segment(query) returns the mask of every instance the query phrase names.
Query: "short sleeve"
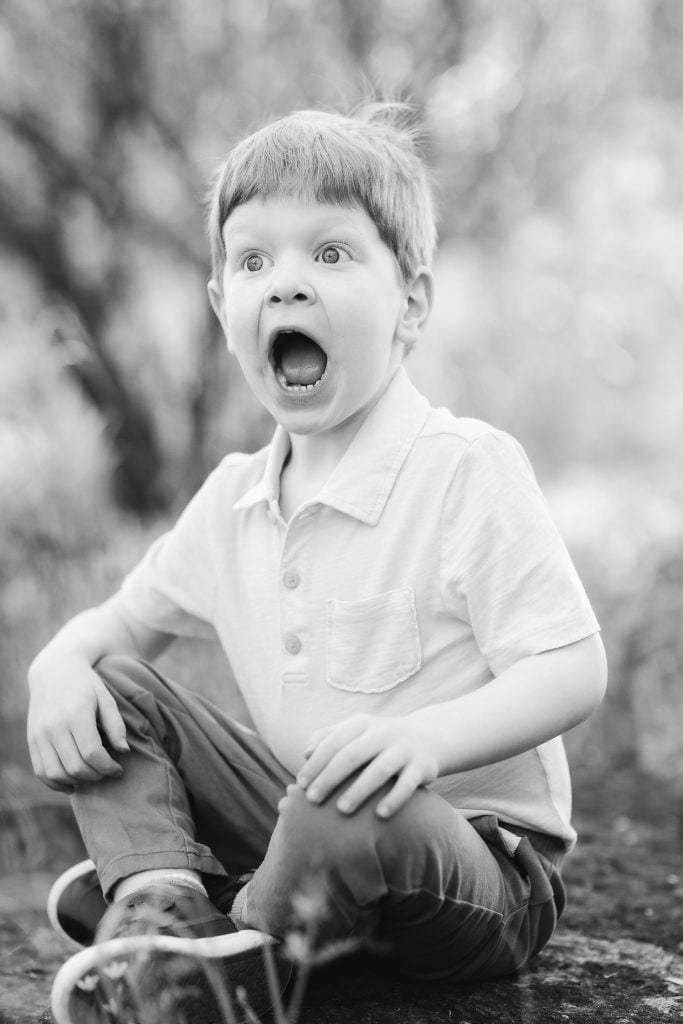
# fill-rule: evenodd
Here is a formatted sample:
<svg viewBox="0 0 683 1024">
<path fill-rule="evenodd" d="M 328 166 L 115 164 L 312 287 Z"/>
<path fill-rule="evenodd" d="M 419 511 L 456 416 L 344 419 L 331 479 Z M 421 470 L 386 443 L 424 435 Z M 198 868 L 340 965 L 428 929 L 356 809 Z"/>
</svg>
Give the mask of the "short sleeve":
<svg viewBox="0 0 683 1024">
<path fill-rule="evenodd" d="M 524 451 L 510 435 L 491 429 L 471 442 L 461 458 L 444 502 L 442 533 L 442 584 L 446 605 L 452 613 L 469 622 L 480 651 L 496 676 L 521 658 L 576 642 L 598 631 L 599 626 L 566 547 L 554 523 Z"/>
<path fill-rule="evenodd" d="M 213 472 L 186 507 L 171 530 L 158 538 L 151 546 L 141 561 L 123 581 L 117 599 L 124 615 L 129 614 L 152 628 L 172 635 L 216 639 L 213 624 L 216 583 L 216 562 L 212 537 L 212 510 L 216 503 L 217 471 Z"/>
</svg>

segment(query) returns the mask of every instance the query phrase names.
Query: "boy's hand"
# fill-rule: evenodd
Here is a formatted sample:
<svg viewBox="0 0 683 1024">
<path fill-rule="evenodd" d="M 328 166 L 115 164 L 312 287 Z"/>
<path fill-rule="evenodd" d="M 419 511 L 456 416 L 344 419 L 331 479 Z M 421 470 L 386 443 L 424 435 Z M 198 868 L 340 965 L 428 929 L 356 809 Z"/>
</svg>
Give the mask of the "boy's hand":
<svg viewBox="0 0 683 1024">
<path fill-rule="evenodd" d="M 100 678 L 86 662 L 71 660 L 33 674 L 30 679 L 31 694 L 28 717 L 27 739 L 34 772 L 49 788 L 69 793 L 77 783 L 98 781 L 106 777 L 120 776 L 124 769 L 112 758 L 103 745 L 101 731 L 114 749 L 124 752 L 129 749 L 125 736 L 125 726 L 113 698 Z"/>
<path fill-rule="evenodd" d="M 430 748 L 429 736 L 407 717 L 388 717 L 357 715 L 329 728 L 318 730 L 312 734 L 306 753 L 306 762 L 297 777 L 297 782 L 306 790 L 309 801 L 321 803 L 351 775 L 364 768 L 337 801 L 338 810 L 351 815 L 369 797 L 395 777 L 395 784 L 378 805 L 376 811 L 380 817 L 388 818 L 405 804 L 418 787 L 436 780 L 439 766 Z"/>
</svg>

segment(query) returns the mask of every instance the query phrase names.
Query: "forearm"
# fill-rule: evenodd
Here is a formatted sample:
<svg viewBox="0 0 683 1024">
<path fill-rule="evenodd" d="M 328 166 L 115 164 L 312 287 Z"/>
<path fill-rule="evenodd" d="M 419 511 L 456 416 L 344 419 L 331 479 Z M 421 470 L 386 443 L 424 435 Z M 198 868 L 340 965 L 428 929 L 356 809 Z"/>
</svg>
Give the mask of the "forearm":
<svg viewBox="0 0 683 1024">
<path fill-rule="evenodd" d="M 442 775 L 462 772 L 510 758 L 568 730 L 588 716 L 603 697 L 606 681 L 605 659 L 601 641 L 597 636 L 520 661 L 481 689 L 463 697 L 402 716 L 357 715 L 312 734 L 303 766 L 296 778 L 312 802 L 323 802 L 333 790 L 355 773 L 360 773 L 336 801 L 341 812 L 352 813 L 370 796 L 391 781 L 393 786 L 377 805 L 378 816 L 389 817 L 405 804 L 419 786 L 427 785 Z"/>
<path fill-rule="evenodd" d="M 89 609 L 77 615 L 66 623 L 37 655 L 29 670 L 29 680 L 55 661 L 76 660 L 92 666 L 102 657 L 111 654 L 128 654 L 152 660 L 170 643 L 170 637 L 142 626 L 134 626 L 124 619 L 113 601 L 109 601 Z"/>
<path fill-rule="evenodd" d="M 603 698 L 606 682 L 606 662 L 601 641 L 597 635 L 563 648 L 522 659 L 481 689 L 453 701 L 422 709 L 409 716 L 410 720 L 426 738 L 437 761 L 439 776 L 465 771 L 501 761 L 521 753 L 567 731 L 588 717 Z"/>
</svg>

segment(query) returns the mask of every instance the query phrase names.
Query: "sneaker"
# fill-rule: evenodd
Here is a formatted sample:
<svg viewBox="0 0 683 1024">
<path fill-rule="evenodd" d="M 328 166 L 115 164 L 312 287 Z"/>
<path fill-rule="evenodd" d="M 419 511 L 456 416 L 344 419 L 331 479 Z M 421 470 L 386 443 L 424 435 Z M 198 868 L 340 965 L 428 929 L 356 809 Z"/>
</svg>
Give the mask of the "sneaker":
<svg viewBox="0 0 683 1024">
<path fill-rule="evenodd" d="M 184 886 L 160 884 L 133 894 L 109 908 L 97 928 L 94 944 L 71 957 L 58 972 L 51 991 L 52 1011 L 56 1024 L 129 1024 L 169 1024 L 174 1021 L 187 1021 L 196 1024 L 222 1024 L 226 1021 L 246 1021 L 250 1010 L 258 1016 L 272 1008 L 289 981 L 292 965 L 277 955 L 278 942 L 272 937 L 256 930 L 240 930 L 202 894 Z"/>
<path fill-rule="evenodd" d="M 50 890 L 47 902 L 47 914 L 53 928 L 71 947 L 80 948 L 92 944 L 97 927 L 108 908 L 101 889 L 93 860 L 85 860 L 74 865 L 66 871 L 55 881 Z"/>
<path fill-rule="evenodd" d="M 47 914 L 52 927 L 70 947 L 81 949 L 93 943 L 96 930 L 109 905 L 105 901 L 100 885 L 94 862 L 88 858 L 72 866 L 56 879 L 49 892 L 47 900 Z M 236 894 L 251 878 L 255 872 L 251 871 L 239 876 L 231 876 L 221 880 L 221 888 L 216 898 L 220 900 L 220 905 L 230 906 Z"/>
</svg>

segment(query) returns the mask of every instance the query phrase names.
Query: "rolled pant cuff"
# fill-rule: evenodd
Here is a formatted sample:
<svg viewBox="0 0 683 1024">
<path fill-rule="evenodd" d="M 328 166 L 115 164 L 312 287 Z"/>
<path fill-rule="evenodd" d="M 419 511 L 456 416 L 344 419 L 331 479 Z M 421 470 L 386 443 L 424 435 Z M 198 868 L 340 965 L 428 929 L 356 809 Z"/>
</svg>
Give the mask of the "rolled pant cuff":
<svg viewBox="0 0 683 1024">
<path fill-rule="evenodd" d="M 217 859 L 211 856 L 181 851 L 156 851 L 149 853 L 139 853 L 126 855 L 109 862 L 100 875 L 100 884 L 107 902 L 111 902 L 114 888 L 123 879 L 139 872 L 158 869 L 170 870 L 181 869 L 194 870 L 203 875 L 226 876 L 227 872 Z"/>
</svg>

